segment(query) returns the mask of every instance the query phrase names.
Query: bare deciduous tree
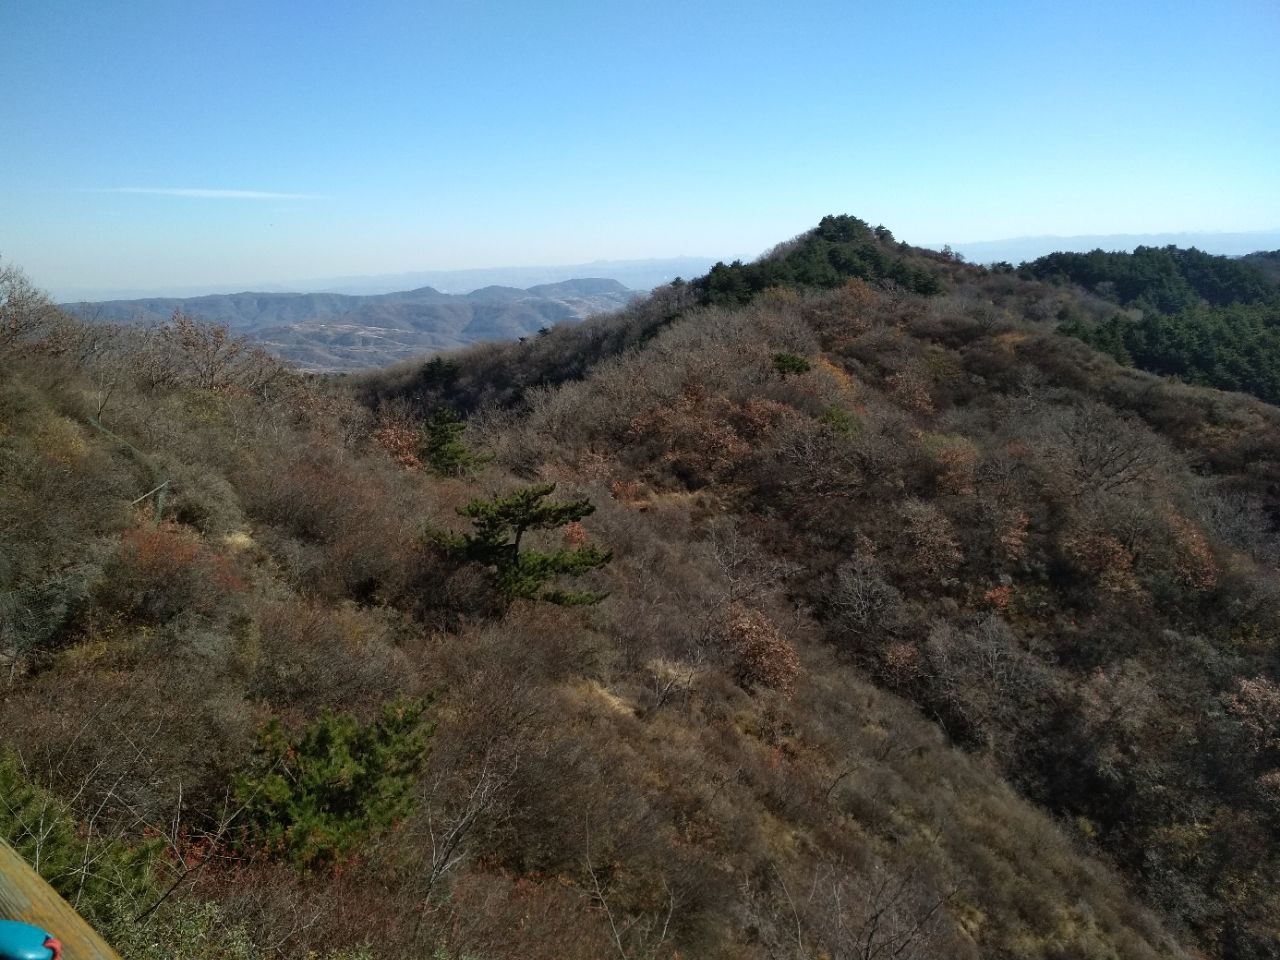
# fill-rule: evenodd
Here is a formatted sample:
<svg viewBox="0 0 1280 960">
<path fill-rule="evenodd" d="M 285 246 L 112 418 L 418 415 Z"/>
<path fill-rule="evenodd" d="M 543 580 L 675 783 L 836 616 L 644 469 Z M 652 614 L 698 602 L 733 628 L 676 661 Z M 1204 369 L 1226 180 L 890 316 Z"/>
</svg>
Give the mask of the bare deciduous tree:
<svg viewBox="0 0 1280 960">
<path fill-rule="evenodd" d="M 36 339 L 52 331 L 61 314 L 45 293 L 34 286 L 22 271 L 12 264 L 0 265 L 0 355 L 10 352 L 23 342 Z"/>
<path fill-rule="evenodd" d="M 603 871 L 593 860 L 590 829 L 588 824 L 584 839 L 583 868 L 588 880 L 585 896 L 602 911 L 606 919 L 619 960 L 653 960 L 663 954 L 671 931 L 671 924 L 677 905 L 676 896 L 664 876 L 662 882 L 665 893 L 665 908 L 659 912 L 634 913 L 626 917 L 616 910 L 610 898 L 610 886 Z"/>
<path fill-rule="evenodd" d="M 916 868 L 897 873 L 878 859 L 858 870 L 835 858 L 817 866 L 805 907 L 812 938 L 823 944 L 832 960 L 926 960 L 951 954 L 944 907 L 955 891 L 940 892 L 923 882 Z"/>
</svg>

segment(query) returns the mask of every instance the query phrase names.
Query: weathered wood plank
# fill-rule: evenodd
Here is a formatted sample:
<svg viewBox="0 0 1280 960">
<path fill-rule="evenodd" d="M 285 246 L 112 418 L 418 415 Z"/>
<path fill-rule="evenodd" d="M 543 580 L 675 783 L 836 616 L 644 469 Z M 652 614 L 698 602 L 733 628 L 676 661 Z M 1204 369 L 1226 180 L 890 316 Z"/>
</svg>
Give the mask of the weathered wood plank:
<svg viewBox="0 0 1280 960">
<path fill-rule="evenodd" d="M 63 946 L 63 960 L 121 960 L 118 956 L 74 909 L 64 900 L 6 843 L 0 838 L 0 918 L 21 921 L 40 927 L 59 939 Z"/>
</svg>

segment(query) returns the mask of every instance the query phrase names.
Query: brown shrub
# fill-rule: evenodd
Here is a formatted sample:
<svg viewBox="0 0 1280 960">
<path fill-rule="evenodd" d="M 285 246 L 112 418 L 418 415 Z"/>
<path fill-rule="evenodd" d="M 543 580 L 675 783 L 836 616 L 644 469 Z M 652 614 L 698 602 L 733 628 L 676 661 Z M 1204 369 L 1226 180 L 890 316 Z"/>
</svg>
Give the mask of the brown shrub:
<svg viewBox="0 0 1280 960">
<path fill-rule="evenodd" d="M 863 281 L 852 278 L 842 287 L 811 299 L 802 307 L 802 316 L 824 340 L 830 349 L 836 349 L 866 333 L 872 323 L 877 297 L 875 291 Z"/>
<path fill-rule="evenodd" d="M 1005 610 L 1010 606 L 1014 595 L 1014 588 L 1010 585 L 1000 585 L 987 590 L 983 595 L 983 602 L 998 610 Z"/>
<path fill-rule="evenodd" d="M 440 943 L 460 956 L 476 956 L 501 960 L 591 960 L 618 955 L 604 910 L 569 884 L 564 875 L 513 877 L 505 874 L 476 872 L 464 878 L 455 889 L 449 902 L 432 913 L 431 924 L 439 932 Z"/>
<path fill-rule="evenodd" d="M 978 449 L 972 441 L 964 437 L 947 434 L 925 433 L 921 440 L 921 445 L 933 468 L 936 484 L 940 492 L 956 496 L 964 496 L 974 493 L 978 459 Z"/>
<path fill-rule="evenodd" d="M 1005 553 L 1006 558 L 1010 560 L 1019 560 L 1025 555 L 1029 530 L 1029 518 L 1024 510 L 1017 508 L 1010 508 L 1003 512 L 1002 522 L 998 530 L 998 540 Z"/>
<path fill-rule="evenodd" d="M 944 514 L 931 504 L 918 500 L 909 500 L 900 508 L 905 524 L 905 538 L 911 549 L 913 563 L 921 571 L 934 579 L 950 575 L 960 563 L 962 557 L 952 524 Z"/>
<path fill-rule="evenodd" d="M 422 432 L 419 426 L 406 416 L 389 416 L 385 415 L 379 418 L 378 425 L 371 435 L 373 442 L 384 450 L 397 463 L 409 470 L 420 470 L 423 466 L 418 454 L 422 444 Z"/>
<path fill-rule="evenodd" d="M 763 614 L 739 604 L 732 604 L 721 627 L 722 640 L 734 658 L 735 677 L 741 685 L 748 689 L 757 685 L 773 688 L 786 696 L 792 693 L 801 669 L 798 655 L 794 646 L 771 620 Z"/>
<path fill-rule="evenodd" d="M 931 393 L 929 381 L 921 374 L 913 370 L 904 370 L 889 376 L 886 381 L 886 386 L 891 397 L 907 410 L 921 416 L 932 416 L 936 411 L 935 401 Z"/>
<path fill-rule="evenodd" d="M 1167 518 L 1174 537 L 1174 543 L 1177 554 L 1175 569 L 1180 580 L 1185 586 L 1198 590 L 1210 590 L 1218 583 L 1219 569 L 1213 552 L 1205 536 L 1193 522 L 1172 510 Z"/>
<path fill-rule="evenodd" d="M 104 581 L 97 594 L 97 603 L 104 608 L 139 622 L 160 624 L 184 613 L 207 617 L 214 615 L 229 595 L 242 590 L 244 585 L 232 560 L 203 543 L 194 533 L 167 523 L 155 528 L 133 528 L 123 532 L 115 553 L 104 571 Z"/>
<path fill-rule="evenodd" d="M 256 650 L 251 651 L 253 663 L 252 693 L 284 709 L 303 709 L 310 713 L 326 708 L 362 712 L 388 699 L 395 692 L 416 693 L 416 676 L 409 668 L 408 659 L 389 642 L 393 626 L 386 617 L 348 605 L 334 609 L 314 601 L 289 597 L 264 604 L 256 613 Z"/>
<path fill-rule="evenodd" d="M 1114 537 L 1107 534 L 1086 534 L 1073 537 L 1064 542 L 1067 551 L 1082 572 L 1094 579 L 1100 589 L 1110 594 L 1132 596 L 1141 593 L 1141 588 L 1134 574 L 1134 556 Z"/>
<path fill-rule="evenodd" d="M 1251 679 L 1239 678 L 1236 682 L 1236 691 L 1223 697 L 1228 712 L 1235 717 L 1246 733 L 1253 749 L 1257 751 L 1280 749 L 1280 686 L 1265 677 L 1260 676 Z"/>
<path fill-rule="evenodd" d="M 634 443 L 644 443 L 664 452 L 658 458 L 691 487 L 704 486 L 715 474 L 732 466 L 750 452 L 751 446 L 736 429 L 733 421 L 736 411 L 731 403 L 720 397 L 709 398 L 700 387 L 690 387 L 683 391 L 675 403 L 651 408 L 631 420 L 628 438 Z"/>
</svg>

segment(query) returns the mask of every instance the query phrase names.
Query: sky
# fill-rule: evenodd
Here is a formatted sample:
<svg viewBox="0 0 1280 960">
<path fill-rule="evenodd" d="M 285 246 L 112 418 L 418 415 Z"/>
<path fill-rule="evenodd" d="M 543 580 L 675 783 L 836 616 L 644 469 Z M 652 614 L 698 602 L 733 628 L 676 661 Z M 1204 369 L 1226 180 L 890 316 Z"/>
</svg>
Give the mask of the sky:
<svg viewBox="0 0 1280 960">
<path fill-rule="evenodd" d="M 825 213 L 851 213 L 920 244 L 1046 235 L 1271 230 L 1280 227 L 1280 4 L 1273 0 L 1051 2 L 1033 0 L 777 2 L 382 2 L 3 0 L 0 5 L 0 257 L 50 291 L 270 283 L 313 277 L 672 256 L 751 257 L 813 225 Z"/>
</svg>

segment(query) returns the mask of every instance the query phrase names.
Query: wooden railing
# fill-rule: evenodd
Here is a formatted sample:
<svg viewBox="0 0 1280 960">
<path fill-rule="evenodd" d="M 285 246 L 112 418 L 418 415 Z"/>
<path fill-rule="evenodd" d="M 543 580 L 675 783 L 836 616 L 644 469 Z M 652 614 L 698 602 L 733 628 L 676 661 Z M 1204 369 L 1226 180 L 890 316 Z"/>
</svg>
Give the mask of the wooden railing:
<svg viewBox="0 0 1280 960">
<path fill-rule="evenodd" d="M 60 940 L 63 946 L 62 960 L 121 960 L 118 956 L 74 909 L 51 888 L 4 840 L 0 838 L 0 919 L 18 920 L 38 927 Z"/>
</svg>

